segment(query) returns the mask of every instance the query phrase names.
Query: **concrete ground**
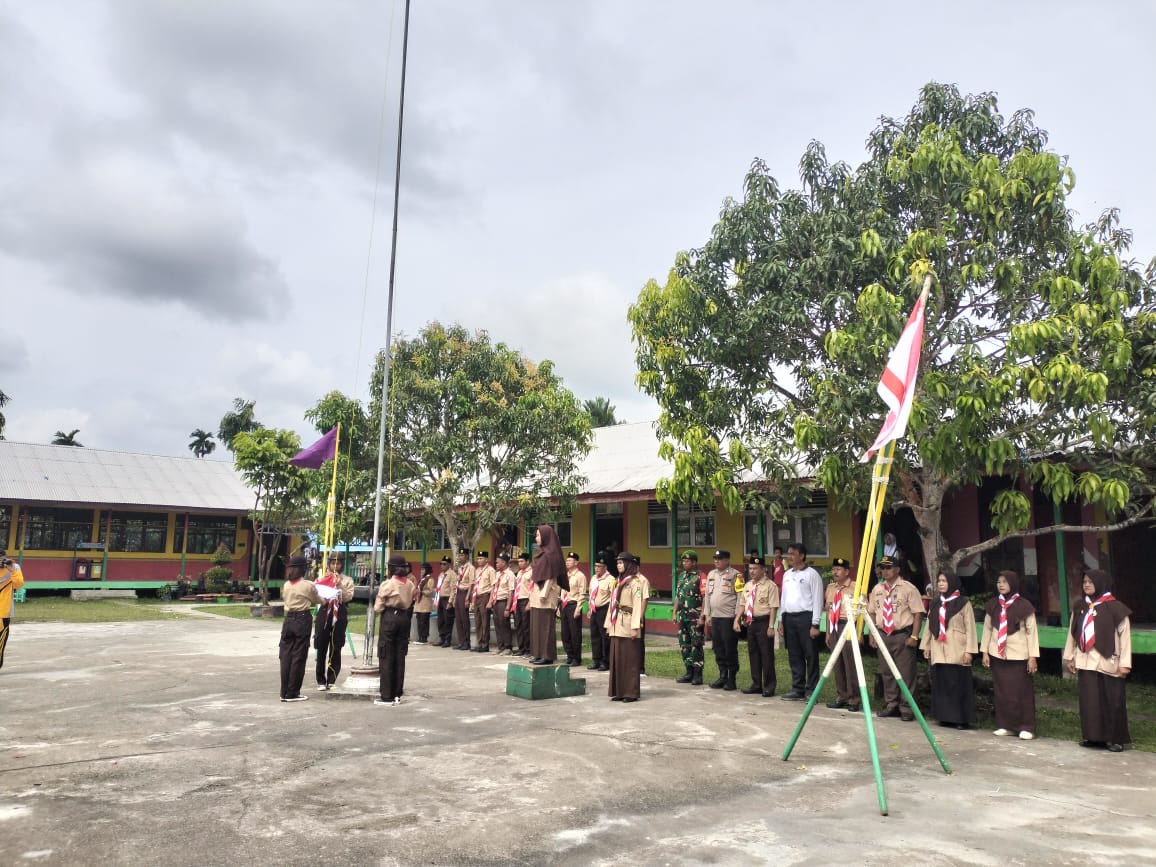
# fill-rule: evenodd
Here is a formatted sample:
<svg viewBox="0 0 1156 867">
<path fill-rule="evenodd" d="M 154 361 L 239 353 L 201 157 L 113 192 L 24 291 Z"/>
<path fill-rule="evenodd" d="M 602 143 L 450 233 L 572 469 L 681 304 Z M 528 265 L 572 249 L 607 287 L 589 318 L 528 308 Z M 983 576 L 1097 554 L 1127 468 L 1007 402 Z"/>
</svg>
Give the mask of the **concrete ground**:
<svg viewBox="0 0 1156 867">
<path fill-rule="evenodd" d="M 945 775 L 916 725 L 880 719 L 878 733 L 890 816 L 879 816 L 862 717 L 818 707 L 788 763 L 780 757 L 803 706 L 652 679 L 643 681 L 643 700 L 630 706 L 606 700 L 606 674 L 592 675 L 584 697 L 534 702 L 504 696 L 504 659 L 425 646 L 410 647 L 405 703 L 396 709 L 312 692 L 307 703 L 278 702 L 277 626 L 208 616 L 189 620 L 101 624 L 15 624 L 0 682 L 0 864 L 251 865 L 382 864 L 829 864 L 1156 864 L 1156 754 L 1091 752 L 1069 742 L 996 739 L 990 733 L 935 729 L 956 773 Z"/>
</svg>

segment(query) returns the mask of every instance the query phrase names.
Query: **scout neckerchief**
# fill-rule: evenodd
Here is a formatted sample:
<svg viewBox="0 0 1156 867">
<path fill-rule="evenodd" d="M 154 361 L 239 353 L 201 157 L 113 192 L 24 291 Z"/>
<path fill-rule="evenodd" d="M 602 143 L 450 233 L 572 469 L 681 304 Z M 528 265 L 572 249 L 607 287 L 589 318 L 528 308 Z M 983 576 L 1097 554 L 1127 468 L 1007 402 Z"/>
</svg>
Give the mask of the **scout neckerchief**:
<svg viewBox="0 0 1156 867">
<path fill-rule="evenodd" d="M 471 589 L 471 594 L 468 602 L 472 605 L 477 597 L 481 581 L 486 567 L 482 567 L 476 571 L 476 575 L 475 580 Z"/>
<path fill-rule="evenodd" d="M 749 625 L 753 622 L 754 616 L 755 598 L 759 586 L 759 582 L 749 581 L 746 586 L 747 598 L 744 613 L 744 624 Z"/>
<path fill-rule="evenodd" d="M 589 612 L 593 615 L 596 605 L 596 597 L 598 592 L 599 582 L 599 578 L 596 572 L 591 576 L 590 583 L 589 594 L 588 598 L 589 602 Z"/>
<path fill-rule="evenodd" d="M 341 597 L 339 595 L 325 603 L 326 610 L 325 621 L 327 626 L 335 621 L 341 604 Z M 336 573 L 328 573 L 317 581 L 316 584 L 333 588 L 338 586 Z"/>
<path fill-rule="evenodd" d="M 841 616 L 844 599 L 843 592 L 840 585 L 836 585 L 836 591 L 831 604 L 828 619 L 828 634 L 832 635 L 836 633 Z"/>
<path fill-rule="evenodd" d="M 1086 652 L 1092 650 L 1096 643 L 1095 628 L 1096 607 L 1105 602 L 1115 601 L 1114 596 L 1109 592 L 1103 594 L 1094 601 L 1089 597 L 1085 595 L 1085 602 L 1088 607 L 1083 619 L 1079 644 L 1080 650 Z"/>
<path fill-rule="evenodd" d="M 450 573 L 448 570 L 439 574 L 436 585 L 433 602 L 435 606 L 439 604 L 442 592 L 445 576 Z"/>
<path fill-rule="evenodd" d="M 1006 658 L 1006 648 L 1008 632 L 1008 621 L 1007 612 L 1009 608 L 1015 601 L 1019 599 L 1019 594 L 1015 593 L 1010 598 L 1006 598 L 1002 593 L 999 597 L 999 603 L 1001 607 L 997 635 L 997 650 L 1001 657 Z"/>
<path fill-rule="evenodd" d="M 947 604 L 961 596 L 957 589 L 949 596 L 945 597 L 941 595 L 940 600 L 940 606 L 938 611 L 939 629 L 939 633 L 937 639 L 940 642 L 947 643 L 946 618 Z"/>
<path fill-rule="evenodd" d="M 622 594 L 627 588 L 635 576 L 630 574 L 619 581 L 617 588 L 612 588 L 610 607 L 608 618 L 611 625 L 615 625 L 618 615 L 619 601 Z"/>
<path fill-rule="evenodd" d="M 892 595 L 894 588 L 885 582 L 883 586 L 886 594 L 882 606 L 882 624 L 883 632 L 888 635 L 892 634 L 894 630 L 894 603 Z"/>
</svg>

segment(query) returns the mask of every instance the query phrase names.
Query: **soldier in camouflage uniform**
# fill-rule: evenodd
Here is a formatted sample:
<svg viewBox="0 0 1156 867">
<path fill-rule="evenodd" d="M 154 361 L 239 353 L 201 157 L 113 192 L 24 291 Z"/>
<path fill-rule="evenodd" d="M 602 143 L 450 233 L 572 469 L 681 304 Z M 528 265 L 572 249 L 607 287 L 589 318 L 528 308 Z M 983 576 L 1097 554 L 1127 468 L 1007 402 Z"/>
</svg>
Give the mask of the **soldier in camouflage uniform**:
<svg viewBox="0 0 1156 867">
<path fill-rule="evenodd" d="M 674 618 L 679 627 L 679 645 L 686 671 L 685 675 L 676 679 L 676 683 L 688 683 L 701 686 L 704 660 L 704 631 L 699 621 L 702 607 L 702 597 L 696 551 L 688 550 L 683 553 L 681 560 L 681 569 L 676 577 L 674 592 Z"/>
</svg>

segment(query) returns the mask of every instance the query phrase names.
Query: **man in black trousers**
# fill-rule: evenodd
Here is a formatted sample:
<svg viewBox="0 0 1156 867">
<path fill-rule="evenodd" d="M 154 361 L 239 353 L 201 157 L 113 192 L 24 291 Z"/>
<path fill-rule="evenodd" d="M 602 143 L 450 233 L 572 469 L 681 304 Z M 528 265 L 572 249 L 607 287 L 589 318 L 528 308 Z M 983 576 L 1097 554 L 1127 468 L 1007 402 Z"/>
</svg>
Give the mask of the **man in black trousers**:
<svg viewBox="0 0 1156 867">
<path fill-rule="evenodd" d="M 787 650 L 792 676 L 792 689 L 782 696 L 782 700 L 795 701 L 808 699 L 819 679 L 819 654 L 816 640 L 820 634 L 819 625 L 825 608 L 823 579 L 818 572 L 806 563 L 807 551 L 803 543 L 792 543 L 787 550 L 788 568 L 784 574 L 781 595 L 781 605 L 778 628 Z"/>
</svg>

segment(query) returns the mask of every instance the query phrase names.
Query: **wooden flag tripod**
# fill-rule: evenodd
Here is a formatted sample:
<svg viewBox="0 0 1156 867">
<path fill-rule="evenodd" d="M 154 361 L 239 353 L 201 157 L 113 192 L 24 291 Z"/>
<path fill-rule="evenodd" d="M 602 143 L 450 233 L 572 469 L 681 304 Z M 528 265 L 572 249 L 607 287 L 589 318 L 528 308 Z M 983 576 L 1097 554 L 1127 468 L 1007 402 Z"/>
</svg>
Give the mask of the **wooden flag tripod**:
<svg viewBox="0 0 1156 867">
<path fill-rule="evenodd" d="M 888 816 L 888 810 L 861 652 L 857 637 L 865 624 L 882 660 L 886 663 L 913 712 L 945 772 L 951 774 L 952 770 L 875 625 L 867 615 L 865 595 L 884 502 L 883 494 L 888 483 L 895 445 L 893 441 L 886 444 L 877 456 L 863 545 L 860 551 L 857 578 L 849 616 L 815 688 L 812 692 L 801 717 L 783 754 L 783 761 L 788 760 L 817 701 L 823 687 L 839 659 L 846 642 L 850 641 L 855 666 L 881 815 Z"/>
</svg>

